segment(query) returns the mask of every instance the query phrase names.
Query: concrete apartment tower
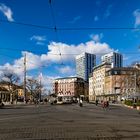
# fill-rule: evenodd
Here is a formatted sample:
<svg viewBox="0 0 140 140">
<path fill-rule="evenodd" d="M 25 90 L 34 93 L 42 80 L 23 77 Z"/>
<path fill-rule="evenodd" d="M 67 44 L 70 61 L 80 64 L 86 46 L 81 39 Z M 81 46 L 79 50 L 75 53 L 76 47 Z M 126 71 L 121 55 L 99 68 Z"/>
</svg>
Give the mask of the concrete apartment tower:
<svg viewBox="0 0 140 140">
<path fill-rule="evenodd" d="M 91 73 L 93 69 L 93 68 L 96 64 L 96 56 L 93 54 L 87 53 L 83 53 L 77 56 L 76 57 L 76 76 L 82 78 L 86 81 L 88 82 L 90 72 Z"/>
<path fill-rule="evenodd" d="M 123 56 L 120 54 L 115 52 L 111 52 L 111 53 L 106 54 L 101 57 L 101 59 L 102 63 L 106 63 L 104 62 L 109 63 L 110 63 L 112 67 L 112 68 L 117 67 L 122 67 L 123 65 Z"/>
</svg>

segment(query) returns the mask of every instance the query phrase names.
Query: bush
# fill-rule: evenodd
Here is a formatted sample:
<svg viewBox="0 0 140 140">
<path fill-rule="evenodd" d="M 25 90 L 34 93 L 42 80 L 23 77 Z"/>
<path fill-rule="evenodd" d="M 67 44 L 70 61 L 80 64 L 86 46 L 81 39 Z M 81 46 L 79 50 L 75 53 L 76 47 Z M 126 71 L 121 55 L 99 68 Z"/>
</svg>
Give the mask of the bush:
<svg viewBox="0 0 140 140">
<path fill-rule="evenodd" d="M 129 106 L 133 106 L 133 101 L 131 100 L 125 100 L 124 104 L 128 105 Z"/>
<path fill-rule="evenodd" d="M 135 104 L 138 106 L 140 106 L 140 101 L 139 101 Z"/>
<path fill-rule="evenodd" d="M 134 106 L 132 107 L 140 106 L 140 101 L 139 101 L 135 103 L 131 100 L 125 100 L 124 104 L 125 104 L 129 106 Z"/>
</svg>

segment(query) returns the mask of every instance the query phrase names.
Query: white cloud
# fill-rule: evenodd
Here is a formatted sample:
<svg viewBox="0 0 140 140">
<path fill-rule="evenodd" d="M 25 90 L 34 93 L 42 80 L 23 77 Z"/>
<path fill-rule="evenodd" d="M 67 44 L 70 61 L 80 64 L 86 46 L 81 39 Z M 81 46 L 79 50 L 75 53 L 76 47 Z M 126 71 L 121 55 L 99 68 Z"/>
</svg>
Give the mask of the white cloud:
<svg viewBox="0 0 140 140">
<path fill-rule="evenodd" d="M 74 64 L 75 56 L 84 52 L 86 52 L 96 54 L 100 54 L 107 53 L 113 51 L 107 43 L 102 43 L 91 40 L 85 43 L 81 43 L 77 45 L 69 45 L 64 43 L 58 42 L 60 43 L 52 42 L 48 45 L 48 53 L 39 55 L 29 52 L 24 52 L 24 50 L 21 55 L 21 58 L 17 59 L 13 62 L 13 64 L 6 63 L 5 65 L 1 66 L 0 65 L 0 70 L 8 68 L 8 69 L 12 70 L 19 75 L 23 75 L 23 70 L 24 57 L 25 53 L 26 53 L 27 59 L 27 69 L 28 71 L 36 69 L 43 66 L 47 67 L 52 64 L 55 63 L 57 64 L 55 66 L 61 62 L 60 56 L 59 53 L 61 52 L 62 59 L 65 65 L 68 62 L 73 62 Z M 63 68 L 62 69 L 61 67 L 60 72 L 64 73 L 69 72 L 72 72 L 72 69 L 68 66 Z M 71 74 L 73 73 L 69 73 Z"/>
<path fill-rule="evenodd" d="M 69 75 L 74 73 L 75 71 L 72 67 L 68 66 L 63 66 L 65 67 L 57 67 L 56 69 L 62 74 L 68 74 Z"/>
<path fill-rule="evenodd" d="M 0 3 L 0 11 L 6 16 L 7 20 L 11 22 L 14 21 L 13 16 L 12 18 L 13 13 L 11 9 L 9 7 L 2 3 Z"/>
<path fill-rule="evenodd" d="M 135 27 L 138 27 L 140 24 L 140 9 L 136 9 L 133 13 L 133 14 L 135 18 Z"/>
<path fill-rule="evenodd" d="M 48 90 L 52 90 L 53 89 L 53 85 L 54 79 L 60 78 L 60 76 L 50 76 L 44 75 L 42 74 L 41 82 L 44 88 Z"/>
<path fill-rule="evenodd" d="M 45 43 L 46 39 L 47 41 L 46 36 L 33 35 L 30 39 L 30 40 L 35 42 L 37 46 L 38 45 L 45 45 Z"/>
<path fill-rule="evenodd" d="M 21 54 L 21 58 L 17 59 L 13 62 L 13 64 L 6 63 L 5 65 L 1 66 L 0 67 L 0 72 L 1 74 L 4 69 L 8 69 L 14 72 L 23 78 L 24 68 L 24 57 L 25 53 L 26 53 L 27 59 L 27 71 L 34 70 L 35 70 L 43 66 L 47 67 L 52 64 L 55 63 L 56 63 L 55 67 L 54 68 L 54 74 L 56 70 L 63 74 L 73 75 L 75 73 L 75 69 L 73 69 L 69 66 L 68 65 L 64 67 L 59 67 L 59 69 L 55 69 L 60 62 L 61 62 L 60 55 L 58 55 L 60 52 L 61 51 L 63 63 L 66 64 L 71 61 L 74 64 L 75 56 L 84 52 L 86 52 L 96 54 L 100 54 L 107 53 L 113 51 L 107 43 L 105 43 L 95 42 L 94 40 L 90 40 L 90 41 L 76 45 L 69 45 L 61 42 L 55 43 L 57 42 L 52 42 L 48 45 L 48 49 L 49 49 L 48 53 L 39 55 L 30 52 L 25 52 L 24 50 Z M 42 82 L 47 88 L 51 89 L 52 87 L 52 80 L 60 77 L 51 77 L 43 75 L 42 78 Z"/>
<path fill-rule="evenodd" d="M 40 41 L 36 42 L 36 45 L 41 45 L 42 46 L 47 45 L 43 42 L 38 42 Z"/>
<path fill-rule="evenodd" d="M 4 71 L 6 69 L 10 70 L 21 76 L 22 74 L 23 76 L 24 66 L 24 57 L 25 53 L 26 53 L 26 67 L 27 71 L 33 70 L 38 68 L 42 66 L 47 66 L 47 62 L 45 62 L 41 60 L 41 56 L 33 54 L 34 53 L 29 52 L 25 52 L 23 50 L 21 58 L 14 60 L 13 64 L 6 63 L 5 65 L 1 66 L 0 67 L 0 71 Z"/>
<path fill-rule="evenodd" d="M 30 39 L 30 40 L 41 41 L 46 41 L 46 36 L 33 35 Z"/>
<path fill-rule="evenodd" d="M 91 33 L 90 38 L 96 42 L 100 42 L 103 37 L 103 33 L 99 33 L 101 34 L 92 34 Z"/>
<path fill-rule="evenodd" d="M 56 63 L 61 61 L 60 55 L 59 55 L 61 51 L 61 56 L 63 61 L 65 62 L 69 61 L 73 61 L 75 58 L 75 56 L 84 52 L 92 53 L 94 54 L 98 54 L 107 53 L 113 51 L 113 49 L 111 49 L 109 45 L 106 43 L 94 42 L 96 41 L 92 40 L 90 41 L 89 41 L 85 43 L 81 43 L 77 45 L 69 45 L 64 43 L 58 42 L 60 43 L 52 42 L 48 45 L 48 50 L 50 51 L 46 54 L 42 54 L 41 57 L 41 58 L 43 61 L 56 62 Z"/>
<path fill-rule="evenodd" d="M 73 24 L 80 20 L 82 17 L 81 16 L 77 16 L 73 18 L 69 23 L 72 23 Z"/>
<path fill-rule="evenodd" d="M 94 21 L 98 21 L 99 19 L 98 15 L 97 17 L 96 15 L 94 18 Z"/>
</svg>

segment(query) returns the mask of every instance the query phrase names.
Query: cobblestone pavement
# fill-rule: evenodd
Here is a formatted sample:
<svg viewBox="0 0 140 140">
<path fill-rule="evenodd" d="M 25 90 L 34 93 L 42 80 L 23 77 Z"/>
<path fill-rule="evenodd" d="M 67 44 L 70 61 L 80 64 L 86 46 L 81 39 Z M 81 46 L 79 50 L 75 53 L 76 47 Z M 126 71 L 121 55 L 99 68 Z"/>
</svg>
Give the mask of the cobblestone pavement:
<svg viewBox="0 0 140 140">
<path fill-rule="evenodd" d="M 8 107 L 4 109 L 0 109 L 0 140 L 140 140 L 140 113 L 135 110 L 131 110 L 127 108 L 118 106 L 111 106 L 108 110 L 103 110 L 100 106 L 96 106 L 93 104 L 86 104 L 82 107 L 77 106 L 79 105 L 73 104 L 75 105 L 44 105 L 36 106 L 32 105 L 24 106 L 14 106 Z"/>
</svg>

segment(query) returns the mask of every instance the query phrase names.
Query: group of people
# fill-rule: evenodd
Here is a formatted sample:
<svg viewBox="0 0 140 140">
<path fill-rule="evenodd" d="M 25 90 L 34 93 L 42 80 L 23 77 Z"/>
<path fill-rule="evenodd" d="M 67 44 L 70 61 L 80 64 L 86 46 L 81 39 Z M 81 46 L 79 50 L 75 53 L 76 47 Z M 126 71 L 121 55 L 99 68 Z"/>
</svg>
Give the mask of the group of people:
<svg viewBox="0 0 140 140">
<path fill-rule="evenodd" d="M 101 101 L 101 104 L 103 108 L 108 108 L 109 106 L 109 101 Z M 96 106 L 97 106 L 99 101 L 97 99 L 95 102 Z"/>
<path fill-rule="evenodd" d="M 104 108 L 108 108 L 109 106 L 109 101 L 103 101 L 102 104 L 103 109 Z"/>
<path fill-rule="evenodd" d="M 101 101 L 101 105 L 103 109 L 109 108 L 109 101 Z M 83 100 L 78 98 L 77 97 L 77 102 L 78 102 L 80 107 L 84 106 L 83 105 Z M 96 106 L 100 103 L 99 102 L 97 99 L 95 102 Z"/>
</svg>

